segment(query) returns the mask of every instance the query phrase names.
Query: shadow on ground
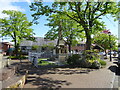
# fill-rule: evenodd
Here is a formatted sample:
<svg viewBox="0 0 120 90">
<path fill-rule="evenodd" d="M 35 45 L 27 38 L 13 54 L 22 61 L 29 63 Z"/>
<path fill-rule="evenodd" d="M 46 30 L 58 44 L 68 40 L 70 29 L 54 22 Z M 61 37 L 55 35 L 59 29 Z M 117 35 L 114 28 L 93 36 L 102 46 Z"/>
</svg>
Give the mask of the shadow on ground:
<svg viewBox="0 0 120 90">
<path fill-rule="evenodd" d="M 20 70 L 27 70 L 30 72 L 28 73 L 32 75 L 33 74 L 41 75 L 48 74 L 62 74 L 66 75 L 77 74 L 87 74 L 92 71 L 96 70 L 98 69 L 94 69 L 82 68 L 73 68 L 63 67 L 65 68 L 53 67 L 54 68 L 50 67 L 43 67 L 39 68 L 41 67 L 37 68 L 33 66 L 28 62 L 24 62 L 23 64 L 22 62 L 22 69 Z"/>
<path fill-rule="evenodd" d="M 118 60 L 116 58 L 113 63 L 116 64 L 111 66 L 107 69 L 109 69 L 117 75 L 120 76 L 120 67 L 118 67 Z"/>
<path fill-rule="evenodd" d="M 32 84 L 34 86 L 45 88 L 45 89 L 46 90 L 46 88 L 61 88 L 61 86 L 65 85 L 67 86 L 71 84 L 72 84 L 72 83 L 65 80 L 55 80 L 52 78 L 46 77 L 42 78 L 44 77 L 41 77 L 41 75 L 50 74 L 54 74 L 65 75 L 80 74 L 88 74 L 92 71 L 96 70 L 96 69 L 80 68 L 72 68 L 72 67 L 70 68 L 66 67 L 68 68 L 62 67 L 64 68 L 60 68 L 56 67 L 58 68 L 52 67 L 54 68 L 49 68 L 45 67 L 37 68 L 33 66 L 32 65 L 30 62 L 22 62 L 20 71 L 22 72 L 26 70 L 28 70 L 28 73 L 27 80 L 26 84 Z"/>
<path fill-rule="evenodd" d="M 41 88 L 41 87 L 44 88 L 61 88 L 62 85 L 67 85 L 67 86 L 73 83 L 68 82 L 65 80 L 54 80 L 51 78 L 47 77 L 43 78 L 37 77 L 28 77 L 28 79 L 26 83 L 31 83 L 31 84 Z M 31 80 L 31 78 L 32 78 L 32 79 Z"/>
</svg>

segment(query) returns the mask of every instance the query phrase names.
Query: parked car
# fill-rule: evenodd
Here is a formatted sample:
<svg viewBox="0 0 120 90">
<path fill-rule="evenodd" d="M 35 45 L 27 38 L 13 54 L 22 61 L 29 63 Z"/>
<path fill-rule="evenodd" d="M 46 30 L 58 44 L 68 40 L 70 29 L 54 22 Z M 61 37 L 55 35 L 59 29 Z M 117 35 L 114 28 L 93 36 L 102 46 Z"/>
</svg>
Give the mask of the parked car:
<svg viewBox="0 0 120 90">
<path fill-rule="evenodd" d="M 106 53 L 104 52 L 99 52 L 99 56 L 100 55 L 106 56 Z"/>
<path fill-rule="evenodd" d="M 118 65 L 120 68 L 120 49 L 118 49 Z"/>
<path fill-rule="evenodd" d="M 111 55 L 112 55 L 116 52 L 111 51 Z M 110 55 L 110 52 L 108 52 L 108 55 Z"/>
</svg>

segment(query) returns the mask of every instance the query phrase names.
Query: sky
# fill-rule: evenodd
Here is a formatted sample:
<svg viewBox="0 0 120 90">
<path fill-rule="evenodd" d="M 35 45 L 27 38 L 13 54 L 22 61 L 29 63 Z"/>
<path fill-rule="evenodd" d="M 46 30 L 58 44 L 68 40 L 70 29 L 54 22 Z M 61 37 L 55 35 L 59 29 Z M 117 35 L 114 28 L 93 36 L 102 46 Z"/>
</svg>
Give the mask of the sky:
<svg viewBox="0 0 120 90">
<path fill-rule="evenodd" d="M 33 19 L 31 15 L 32 14 L 34 13 L 32 11 L 31 13 L 29 6 L 33 0 L 0 0 L 0 18 L 3 18 L 7 16 L 1 13 L 3 12 L 1 11 L 6 10 L 17 10 L 23 12 L 25 14 L 26 14 L 27 17 L 29 21 L 32 21 Z M 39 21 L 39 24 L 38 25 L 34 25 L 31 27 L 34 31 L 36 37 L 44 37 L 44 36 L 50 28 L 49 27 L 44 25 L 45 24 L 46 24 L 49 22 L 45 19 L 48 17 L 42 16 L 41 17 L 38 21 Z M 116 35 L 118 38 L 118 24 L 117 20 L 115 23 L 114 20 L 109 14 L 106 18 L 106 16 L 102 18 L 104 19 L 101 20 L 105 21 L 106 29 L 109 29 L 110 30 L 112 34 Z M 10 39 L 6 38 L 5 37 L 3 41 L 10 41 Z M 46 2 L 50 0 L 45 0 L 47 1 L 43 3 L 46 4 L 50 3 L 49 4 L 52 2 Z"/>
</svg>

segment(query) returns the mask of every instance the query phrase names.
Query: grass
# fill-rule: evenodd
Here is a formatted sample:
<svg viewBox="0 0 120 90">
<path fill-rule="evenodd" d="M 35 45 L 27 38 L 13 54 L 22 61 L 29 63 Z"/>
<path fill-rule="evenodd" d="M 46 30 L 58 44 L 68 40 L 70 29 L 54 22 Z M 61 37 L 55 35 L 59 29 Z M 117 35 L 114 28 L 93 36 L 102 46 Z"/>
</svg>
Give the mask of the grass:
<svg viewBox="0 0 120 90">
<path fill-rule="evenodd" d="M 27 59 L 27 57 L 25 56 L 8 56 L 9 59 Z"/>
<path fill-rule="evenodd" d="M 47 61 L 43 61 L 49 59 L 47 58 L 40 58 L 42 59 L 38 59 L 38 65 L 44 66 L 45 65 L 56 65 L 53 63 L 51 63 Z"/>
</svg>

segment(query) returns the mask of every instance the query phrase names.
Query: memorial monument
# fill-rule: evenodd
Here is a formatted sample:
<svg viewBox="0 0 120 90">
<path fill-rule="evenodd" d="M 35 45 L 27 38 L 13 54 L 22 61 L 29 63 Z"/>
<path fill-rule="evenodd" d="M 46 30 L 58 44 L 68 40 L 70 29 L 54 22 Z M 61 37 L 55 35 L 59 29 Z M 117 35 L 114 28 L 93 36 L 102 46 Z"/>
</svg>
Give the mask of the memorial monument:
<svg viewBox="0 0 120 90">
<path fill-rule="evenodd" d="M 56 47 L 56 54 L 58 54 L 58 59 L 61 65 L 62 64 L 65 62 L 66 56 L 68 52 L 68 48 L 65 43 L 65 42 L 62 37 L 62 28 L 61 23 L 63 22 L 60 22 L 58 34 L 58 39 Z"/>
</svg>

